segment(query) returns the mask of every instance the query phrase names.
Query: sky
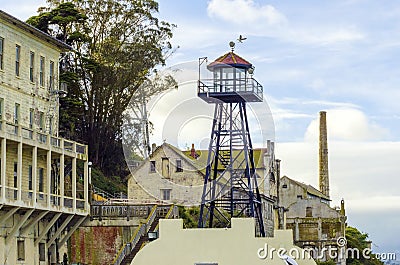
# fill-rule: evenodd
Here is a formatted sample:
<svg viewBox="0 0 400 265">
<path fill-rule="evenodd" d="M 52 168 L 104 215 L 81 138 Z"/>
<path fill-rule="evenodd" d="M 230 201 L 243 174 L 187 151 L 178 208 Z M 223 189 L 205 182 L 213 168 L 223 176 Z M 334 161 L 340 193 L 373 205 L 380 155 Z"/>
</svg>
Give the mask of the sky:
<svg viewBox="0 0 400 265">
<path fill-rule="evenodd" d="M 207 56 L 211 61 L 229 50 L 228 41 L 236 41 L 235 52 L 255 65 L 255 78 L 263 85 L 266 104 L 260 105 L 261 114 L 256 114 L 260 128 L 270 124 L 275 127 L 276 155 L 281 161 L 281 174 L 318 187 L 318 113 L 322 110 L 327 111 L 329 163 L 332 205 L 338 205 L 341 198 L 345 199 L 349 225 L 355 226 L 370 235 L 376 252 L 397 252 L 400 259 L 400 177 L 400 103 L 400 2 L 384 0 L 291 1 L 257 0 L 159 0 L 159 18 L 177 25 L 172 42 L 176 50 L 168 59 L 167 65 L 172 66 L 186 62 L 192 67 L 200 57 Z M 23 20 L 34 14 L 39 6 L 45 5 L 43 0 L 28 0 L 10 1 L 0 0 L 1 9 Z M 207 116 L 199 114 L 203 118 L 197 128 L 207 128 Z M 183 104 L 179 103 L 171 113 L 182 112 Z M 242 44 L 237 41 L 239 34 L 247 38 Z M 263 114 L 272 112 L 273 122 Z M 189 76 L 184 81 L 194 80 L 195 76 Z M 184 132 L 189 127 L 182 127 L 179 133 Z M 190 99 L 184 104 L 192 105 Z M 191 119 L 184 123 L 191 125 Z M 189 143 L 184 141 L 179 146 Z"/>
</svg>

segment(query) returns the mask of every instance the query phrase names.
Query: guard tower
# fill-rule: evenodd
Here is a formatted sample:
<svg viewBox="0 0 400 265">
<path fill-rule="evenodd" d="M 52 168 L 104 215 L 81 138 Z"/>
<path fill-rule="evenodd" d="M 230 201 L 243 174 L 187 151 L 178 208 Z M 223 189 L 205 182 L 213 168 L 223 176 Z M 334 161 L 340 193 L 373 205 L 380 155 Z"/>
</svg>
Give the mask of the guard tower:
<svg viewBox="0 0 400 265">
<path fill-rule="evenodd" d="M 261 198 L 257 183 L 251 138 L 246 109 L 246 102 L 263 102 L 263 88 L 253 77 L 254 68 L 251 63 L 234 53 L 235 42 L 230 42 L 231 51 L 225 54 L 206 66 L 207 70 L 212 74 L 212 79 L 201 79 L 202 66 L 207 62 L 207 58 L 199 58 L 198 96 L 209 104 L 215 104 L 214 115 L 206 169 L 198 227 L 229 227 L 231 217 L 253 217 L 256 221 L 256 235 L 265 236 L 264 224 L 262 214 L 262 205 Z"/>
</svg>

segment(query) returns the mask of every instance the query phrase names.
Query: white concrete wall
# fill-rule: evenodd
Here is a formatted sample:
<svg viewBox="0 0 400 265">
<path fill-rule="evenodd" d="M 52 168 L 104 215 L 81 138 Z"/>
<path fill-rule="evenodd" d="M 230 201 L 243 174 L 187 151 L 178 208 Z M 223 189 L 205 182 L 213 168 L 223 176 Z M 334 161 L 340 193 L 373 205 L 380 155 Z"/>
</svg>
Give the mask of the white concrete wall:
<svg viewBox="0 0 400 265">
<path fill-rule="evenodd" d="M 297 251 L 301 253 L 302 250 L 292 244 L 292 233 L 288 230 L 276 230 L 274 238 L 256 238 L 254 235 L 254 220 L 249 218 L 232 219 L 232 228 L 224 229 L 215 228 L 209 229 L 204 228 L 200 229 L 183 229 L 183 224 L 181 219 L 169 220 L 160 220 L 159 238 L 151 242 L 138 252 L 131 264 L 136 265 L 148 265 L 169 264 L 180 265 L 211 264 L 226 265 L 263 264 L 285 265 L 284 261 L 278 256 L 278 249 L 282 248 L 293 253 Z M 306 259 L 295 259 L 299 265 L 316 264 L 308 255 Z M 276 249 L 274 252 L 272 248 Z"/>
</svg>

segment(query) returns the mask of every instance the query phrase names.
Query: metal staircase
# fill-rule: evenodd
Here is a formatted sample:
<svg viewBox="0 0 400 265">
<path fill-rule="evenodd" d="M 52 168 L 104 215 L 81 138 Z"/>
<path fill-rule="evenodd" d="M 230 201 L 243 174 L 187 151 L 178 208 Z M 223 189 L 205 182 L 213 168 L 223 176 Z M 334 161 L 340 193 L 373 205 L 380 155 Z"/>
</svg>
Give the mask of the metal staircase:
<svg viewBox="0 0 400 265">
<path fill-rule="evenodd" d="M 154 205 L 150 213 L 145 222 L 137 228 L 130 241 L 123 246 L 118 253 L 112 264 L 115 265 L 129 265 L 132 261 L 141 248 L 145 246 L 149 241 L 148 232 L 157 232 L 159 224 L 159 219 L 165 218 L 166 219 L 173 218 L 176 214 L 175 215 L 176 206 L 171 205 L 168 212 L 162 211 L 164 210 L 156 205 Z"/>
</svg>

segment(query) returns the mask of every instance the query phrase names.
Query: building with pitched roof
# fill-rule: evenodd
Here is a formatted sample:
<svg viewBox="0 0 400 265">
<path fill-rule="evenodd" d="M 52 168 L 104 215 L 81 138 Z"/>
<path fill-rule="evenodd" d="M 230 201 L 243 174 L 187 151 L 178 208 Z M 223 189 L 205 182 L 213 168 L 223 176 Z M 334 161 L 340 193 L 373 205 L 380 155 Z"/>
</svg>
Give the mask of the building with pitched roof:
<svg viewBox="0 0 400 265">
<path fill-rule="evenodd" d="M 201 202 L 208 152 L 208 150 L 195 150 L 193 145 L 191 150 L 182 151 L 168 143 L 165 143 L 155 148 L 150 156 L 134 169 L 128 179 L 128 198 L 131 203 L 172 203 L 189 206 L 194 205 L 199 205 Z M 270 194 L 270 179 L 266 177 L 268 173 L 268 158 L 270 155 L 266 148 L 254 149 L 254 157 L 256 168 L 256 173 L 260 181 L 259 186 L 263 201 L 263 216 L 265 216 L 265 221 L 267 234 L 272 236 L 275 225 L 274 206 L 276 197 Z M 218 170 L 223 171 L 225 168 L 222 162 Z"/>
</svg>

